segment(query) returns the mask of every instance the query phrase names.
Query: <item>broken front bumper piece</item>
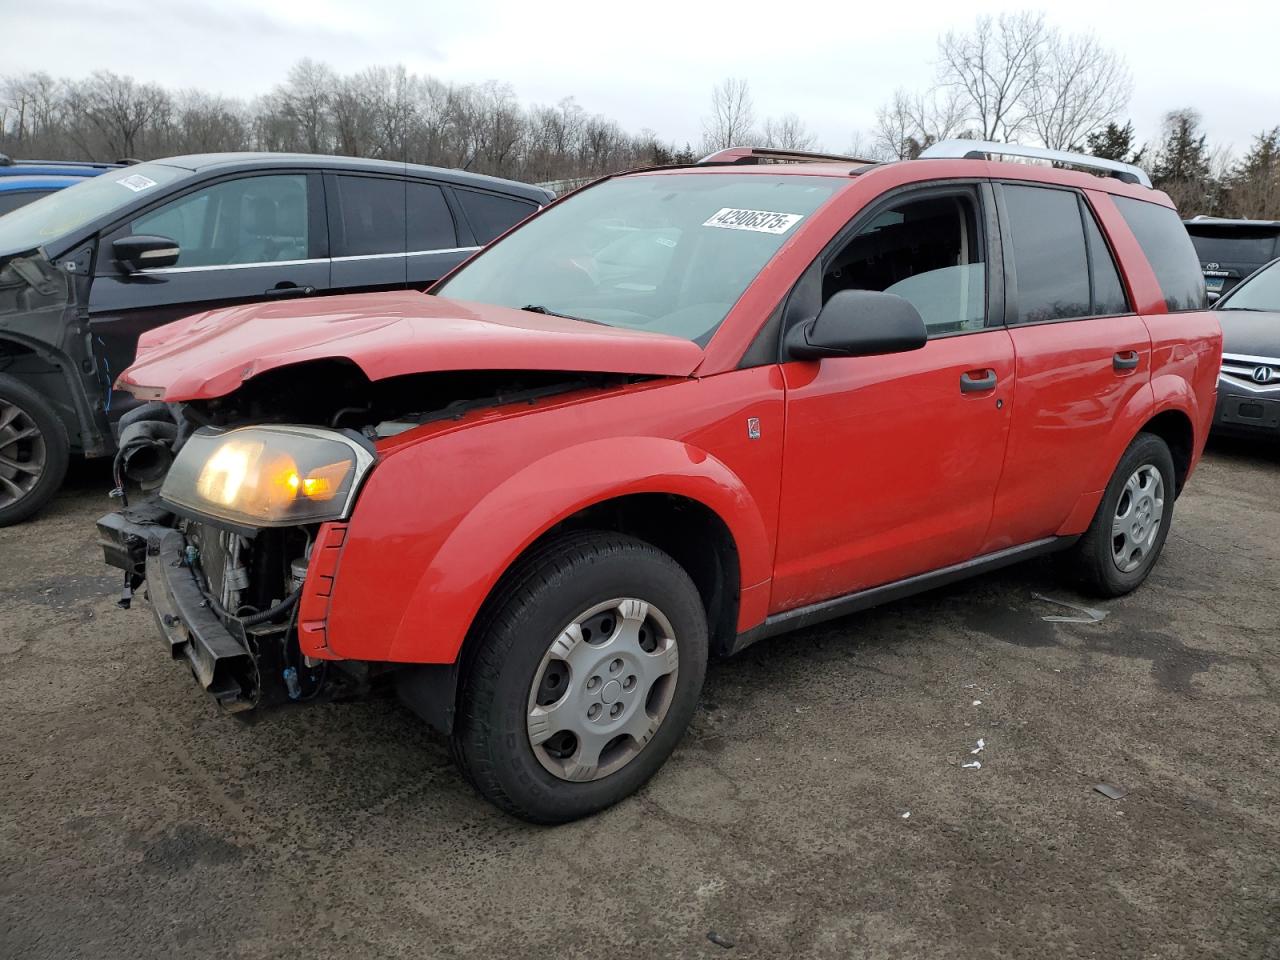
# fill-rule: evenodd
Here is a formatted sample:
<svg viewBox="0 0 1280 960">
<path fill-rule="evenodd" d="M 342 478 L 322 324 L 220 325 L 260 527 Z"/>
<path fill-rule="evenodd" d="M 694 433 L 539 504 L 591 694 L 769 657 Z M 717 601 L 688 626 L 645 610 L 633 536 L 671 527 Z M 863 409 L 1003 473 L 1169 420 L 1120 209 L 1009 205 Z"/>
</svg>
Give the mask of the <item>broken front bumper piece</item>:
<svg viewBox="0 0 1280 960">
<path fill-rule="evenodd" d="M 233 618 L 226 622 L 213 611 L 186 559 L 186 543 L 182 532 L 167 525 L 169 518 L 156 507 L 149 505 L 103 516 L 97 524 L 106 563 L 124 569 L 133 587 L 145 579 L 147 596 L 174 659 L 185 657 L 197 682 L 231 713 L 252 708 L 259 698 L 260 673 L 243 624 Z"/>
</svg>

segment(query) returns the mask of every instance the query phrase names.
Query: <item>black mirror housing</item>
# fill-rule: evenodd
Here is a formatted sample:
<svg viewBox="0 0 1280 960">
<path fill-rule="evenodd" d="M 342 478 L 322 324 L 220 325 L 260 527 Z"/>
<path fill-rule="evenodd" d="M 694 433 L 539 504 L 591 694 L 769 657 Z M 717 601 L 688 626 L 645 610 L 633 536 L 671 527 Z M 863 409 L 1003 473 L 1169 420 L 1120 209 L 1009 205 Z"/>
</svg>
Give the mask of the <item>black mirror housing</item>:
<svg viewBox="0 0 1280 960">
<path fill-rule="evenodd" d="M 160 236 L 139 235 L 119 238 L 112 243 L 112 256 L 126 273 L 134 273 L 144 269 L 166 267 L 176 264 L 180 255 L 180 246 L 176 241 Z"/>
<path fill-rule="evenodd" d="M 915 306 L 902 297 L 878 291 L 860 290 L 844 290 L 832 295 L 814 320 L 795 325 L 787 333 L 784 346 L 789 360 L 819 360 L 825 358 L 882 355 L 912 351 L 923 347 L 928 339 L 924 321 Z"/>
</svg>

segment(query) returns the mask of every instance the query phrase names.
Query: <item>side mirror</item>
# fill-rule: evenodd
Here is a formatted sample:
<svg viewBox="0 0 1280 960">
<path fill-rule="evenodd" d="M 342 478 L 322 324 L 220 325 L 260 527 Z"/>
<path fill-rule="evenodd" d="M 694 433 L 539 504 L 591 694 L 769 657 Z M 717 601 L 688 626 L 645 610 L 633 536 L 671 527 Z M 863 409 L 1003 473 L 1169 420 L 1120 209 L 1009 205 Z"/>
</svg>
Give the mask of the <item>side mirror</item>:
<svg viewBox="0 0 1280 960">
<path fill-rule="evenodd" d="M 877 291 L 845 290 L 836 293 L 829 299 L 815 319 L 792 327 L 784 338 L 787 358 L 799 360 L 817 360 L 826 358 L 883 355 L 921 349 L 927 341 L 926 325 L 915 306 L 901 296 Z"/>
<path fill-rule="evenodd" d="M 114 241 L 112 245 L 113 256 L 125 272 L 131 274 L 144 269 L 173 266 L 179 260 L 180 248 L 178 242 L 159 236 L 139 235 L 120 238 Z"/>
</svg>

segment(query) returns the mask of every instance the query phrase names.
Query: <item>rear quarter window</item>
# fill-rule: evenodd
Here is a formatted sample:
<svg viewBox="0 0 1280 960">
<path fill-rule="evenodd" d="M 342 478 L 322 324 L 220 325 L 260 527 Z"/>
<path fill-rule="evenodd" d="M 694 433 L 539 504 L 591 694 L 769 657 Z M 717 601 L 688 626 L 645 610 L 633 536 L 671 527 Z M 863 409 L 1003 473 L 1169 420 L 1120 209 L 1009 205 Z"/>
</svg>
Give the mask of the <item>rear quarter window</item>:
<svg viewBox="0 0 1280 960">
<path fill-rule="evenodd" d="M 1173 209 L 1157 204 L 1116 195 L 1114 201 L 1138 242 L 1154 272 L 1169 311 L 1200 310 L 1206 308 L 1206 291 L 1199 258 L 1183 223 Z"/>
<path fill-rule="evenodd" d="M 477 243 L 487 244 L 512 226 L 530 215 L 539 208 L 532 202 L 514 198 L 462 189 L 457 189 L 455 193 L 471 226 Z"/>
</svg>

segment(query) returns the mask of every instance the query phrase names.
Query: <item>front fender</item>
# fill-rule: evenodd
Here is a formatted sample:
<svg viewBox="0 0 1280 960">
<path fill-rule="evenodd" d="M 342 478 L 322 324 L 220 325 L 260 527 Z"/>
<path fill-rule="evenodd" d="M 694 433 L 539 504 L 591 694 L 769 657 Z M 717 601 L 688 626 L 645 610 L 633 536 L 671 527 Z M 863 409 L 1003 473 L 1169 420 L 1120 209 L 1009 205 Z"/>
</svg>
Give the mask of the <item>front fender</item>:
<svg viewBox="0 0 1280 960">
<path fill-rule="evenodd" d="M 591 440 L 553 452 L 524 466 L 484 495 L 446 535 L 404 601 L 383 653 L 375 657 L 370 647 L 376 638 L 359 636 L 360 651 L 351 648 L 348 630 L 335 631 L 331 645 L 340 656 L 418 663 L 454 662 L 474 618 L 497 581 L 526 548 L 550 528 L 587 507 L 622 496 L 649 493 L 683 496 L 704 505 L 723 520 L 734 539 L 739 559 L 741 584 L 746 587 L 768 579 L 772 550 L 761 510 L 742 480 L 720 460 L 690 443 L 664 438 L 623 436 Z"/>
</svg>

